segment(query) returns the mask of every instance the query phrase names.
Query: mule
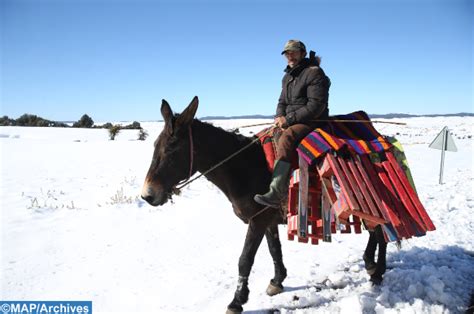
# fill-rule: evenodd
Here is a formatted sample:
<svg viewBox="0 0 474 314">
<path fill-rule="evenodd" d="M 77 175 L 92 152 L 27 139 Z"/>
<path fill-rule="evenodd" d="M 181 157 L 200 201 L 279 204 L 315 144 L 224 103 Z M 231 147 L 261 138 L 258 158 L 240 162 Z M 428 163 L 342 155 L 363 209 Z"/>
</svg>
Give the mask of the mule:
<svg viewBox="0 0 474 314">
<path fill-rule="evenodd" d="M 271 296 L 283 291 L 283 282 L 287 275 L 287 270 L 284 266 L 278 228 L 284 221 L 280 211 L 272 208 L 266 209 L 254 201 L 254 195 L 265 193 L 271 180 L 271 174 L 268 170 L 262 146 L 258 143 L 250 144 L 255 138 L 246 137 L 195 119 L 195 115 L 198 108 L 198 99 L 196 96 L 181 114 L 174 114 L 169 104 L 164 99 L 160 110 L 164 120 L 164 127 L 154 144 L 155 148 L 142 191 L 142 198 L 152 206 L 161 206 L 170 199 L 178 183 L 190 178 L 196 172 L 204 172 L 246 145 L 251 145 L 246 149 L 214 170 L 204 176 L 219 188 L 231 202 L 234 212 L 248 227 L 243 249 L 238 264 L 238 283 L 233 299 L 227 308 L 227 313 L 239 313 L 243 311 L 242 305 L 246 303 L 249 295 L 248 280 L 257 250 L 265 236 L 274 265 L 274 276 L 267 287 L 267 294 Z M 364 255 L 364 262 L 373 282 L 380 283 L 386 267 L 386 247 L 381 228 L 376 228 L 370 235 Z M 377 264 L 374 260 L 377 244 L 379 247 Z"/>
</svg>

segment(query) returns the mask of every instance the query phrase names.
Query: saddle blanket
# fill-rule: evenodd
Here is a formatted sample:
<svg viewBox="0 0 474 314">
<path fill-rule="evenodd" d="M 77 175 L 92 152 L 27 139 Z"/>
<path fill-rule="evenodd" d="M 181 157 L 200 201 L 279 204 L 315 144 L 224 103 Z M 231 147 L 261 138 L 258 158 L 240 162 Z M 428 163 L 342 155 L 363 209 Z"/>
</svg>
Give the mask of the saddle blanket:
<svg viewBox="0 0 474 314">
<path fill-rule="evenodd" d="M 314 130 L 305 137 L 298 146 L 297 152 L 312 166 L 320 156 L 330 151 L 338 151 L 345 148 L 359 155 L 383 152 L 391 148 L 392 144 L 374 128 L 367 114 L 363 111 L 358 111 L 345 115 L 332 116 L 329 120 L 335 120 L 329 122 L 322 127 Z"/>
<path fill-rule="evenodd" d="M 297 148 L 299 155 L 305 159 L 310 165 L 314 165 L 319 157 L 330 151 L 337 151 L 346 148 L 358 154 L 368 154 L 381 152 L 390 149 L 393 145 L 374 128 L 367 114 L 363 111 L 359 111 L 348 114 L 333 116 L 328 120 L 336 120 L 329 122 L 321 128 L 317 128 L 306 136 L 300 143 Z M 272 131 L 260 138 L 260 142 L 263 148 L 267 162 L 268 169 L 272 172 L 275 160 L 279 158 L 276 155 L 276 143 L 282 131 L 276 128 Z M 266 128 L 257 134 L 259 138 L 271 128 Z M 297 168 L 297 158 L 291 163 Z"/>
</svg>

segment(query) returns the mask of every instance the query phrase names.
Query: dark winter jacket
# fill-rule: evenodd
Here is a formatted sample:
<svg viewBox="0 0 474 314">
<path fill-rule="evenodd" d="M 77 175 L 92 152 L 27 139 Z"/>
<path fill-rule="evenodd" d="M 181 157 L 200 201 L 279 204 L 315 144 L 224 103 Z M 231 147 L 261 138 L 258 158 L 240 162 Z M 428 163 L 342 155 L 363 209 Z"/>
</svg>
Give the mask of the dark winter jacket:
<svg viewBox="0 0 474 314">
<path fill-rule="evenodd" d="M 285 70 L 285 74 L 282 81 L 282 90 L 277 108 L 276 117 L 285 116 L 288 126 L 300 123 L 311 124 L 309 120 L 322 119 L 327 119 L 329 113 L 328 104 L 330 81 L 323 71 L 319 66 L 319 58 L 312 60 L 305 58 L 296 66 L 292 68 L 288 67 Z"/>
</svg>

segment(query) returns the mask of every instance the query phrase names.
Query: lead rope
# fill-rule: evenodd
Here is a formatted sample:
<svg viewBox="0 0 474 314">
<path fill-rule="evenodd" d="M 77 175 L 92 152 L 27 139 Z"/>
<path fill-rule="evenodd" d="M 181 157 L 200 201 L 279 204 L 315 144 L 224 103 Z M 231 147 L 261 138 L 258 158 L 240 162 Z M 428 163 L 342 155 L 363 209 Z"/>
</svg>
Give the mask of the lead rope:
<svg viewBox="0 0 474 314">
<path fill-rule="evenodd" d="M 193 156 L 193 145 L 191 127 L 189 127 L 190 144 L 191 150 L 191 161 L 190 174 L 186 180 L 180 185 L 175 187 L 172 191 L 176 194 L 179 194 L 181 189 L 188 185 L 194 181 L 207 174 L 220 166 L 243 151 L 251 146 L 272 131 L 277 126 L 273 126 L 262 134 L 262 135 L 258 137 L 253 140 L 248 144 L 237 151 L 230 155 L 226 158 L 210 168 L 206 171 L 200 174 L 196 177 L 190 180 L 192 174 Z"/>
</svg>

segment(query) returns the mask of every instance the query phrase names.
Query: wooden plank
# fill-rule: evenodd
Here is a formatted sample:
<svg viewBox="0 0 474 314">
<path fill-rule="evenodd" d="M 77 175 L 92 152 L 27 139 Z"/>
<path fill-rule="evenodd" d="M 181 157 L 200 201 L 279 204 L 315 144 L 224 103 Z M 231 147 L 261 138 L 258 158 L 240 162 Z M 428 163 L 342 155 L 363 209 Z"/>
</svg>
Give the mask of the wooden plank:
<svg viewBox="0 0 474 314">
<path fill-rule="evenodd" d="M 376 171 L 384 185 L 388 191 L 387 195 L 388 194 L 394 205 L 395 211 L 394 211 L 401 223 L 401 226 L 404 228 L 405 232 L 404 238 L 409 238 L 418 233 L 416 225 L 418 224 L 414 225 L 410 222 L 415 220 L 408 219 L 409 215 L 404 205 L 392 184 L 392 183 L 381 162 L 376 162 L 378 163 L 374 163 Z"/>
<path fill-rule="evenodd" d="M 292 189 L 291 187 L 289 191 L 288 202 L 288 216 L 297 214 L 297 205 L 298 189 L 294 187 Z"/>
<path fill-rule="evenodd" d="M 382 216 L 387 222 L 391 222 L 388 212 L 379 195 L 380 191 L 378 193 L 374 185 L 367 172 L 368 170 L 363 167 L 360 158 L 360 156 L 353 156 L 353 160 L 355 165 L 358 169 L 361 176 L 365 184 L 375 203 L 375 205 L 378 209 L 382 215 Z M 372 165 L 370 165 L 370 168 L 372 168 Z"/>
<path fill-rule="evenodd" d="M 399 217 L 408 234 L 407 237 L 408 238 L 412 236 L 419 236 L 427 234 L 424 226 L 421 227 L 411 216 L 411 215 L 399 196 L 395 190 L 393 193 L 395 200 L 396 204 L 398 204 L 397 209 Z M 384 172 L 388 179 L 386 179 L 390 181 L 389 177 L 385 170 Z M 380 165 L 380 168 L 382 168 L 382 165 Z"/>
<path fill-rule="evenodd" d="M 362 232 L 361 227 L 361 221 L 359 217 L 357 216 L 353 216 L 354 224 L 354 230 L 356 234 L 360 234 Z"/>
<path fill-rule="evenodd" d="M 345 177 L 338 163 L 333 155 L 329 153 L 325 155 L 334 172 L 334 174 L 341 188 L 342 193 L 344 196 L 349 206 L 352 210 L 360 210 L 360 207 L 355 198 L 352 191 L 351 192 L 350 186 Z"/>
<path fill-rule="evenodd" d="M 335 222 L 331 221 L 331 217 L 336 214 L 336 210 L 332 207 L 342 204 L 338 200 L 331 183 L 330 179 L 321 176 L 322 195 L 329 206 L 328 211 L 330 227 L 329 232 L 327 229 L 323 229 L 323 234 L 325 234 L 327 239 L 329 239 L 328 233 L 331 234 L 336 232 Z M 349 208 L 346 202 L 344 202 L 344 208 L 341 208 L 341 212 Z M 341 193 L 341 199 L 343 199 L 343 195 Z"/>
<path fill-rule="evenodd" d="M 346 162 L 358 186 L 361 191 L 364 198 L 368 206 L 369 212 L 370 213 L 374 216 L 380 218 L 381 216 L 377 208 L 374 203 L 370 194 L 369 189 L 363 179 L 363 175 L 361 174 L 359 170 L 356 166 L 352 156 L 348 160 L 347 158 Z M 362 170 L 362 172 L 366 172 L 363 169 Z"/>
<path fill-rule="evenodd" d="M 317 192 L 309 192 L 308 195 L 309 202 L 308 217 L 314 217 L 320 219 L 321 219 L 321 190 L 317 190 Z"/>
<path fill-rule="evenodd" d="M 428 215 L 418 196 L 414 190 L 405 173 L 401 168 L 392 152 L 388 151 L 386 154 L 387 158 L 395 172 L 406 192 L 413 203 L 418 213 L 422 220 L 425 224 L 427 230 L 432 231 L 436 229 L 432 221 Z"/>
<path fill-rule="evenodd" d="M 345 229 L 340 231 L 341 234 L 347 234 L 351 233 L 351 224 L 350 217 L 351 219 L 350 212 L 352 211 L 348 210 L 350 211 L 345 212 L 350 215 L 347 218 L 347 222 L 345 224 Z"/>
<path fill-rule="evenodd" d="M 290 183 L 290 187 L 293 187 L 298 188 L 300 180 L 300 170 L 299 168 L 294 170 L 291 176 Z"/>
<path fill-rule="evenodd" d="M 299 237 L 298 238 L 298 242 L 303 243 L 308 243 L 308 237 L 303 237 L 305 238 Z"/>
<path fill-rule="evenodd" d="M 298 214 L 298 236 L 301 238 L 306 238 L 307 234 L 307 228 L 308 206 L 308 165 L 306 161 L 301 157 L 299 157 L 299 172 L 300 176 L 299 181 Z"/>
<path fill-rule="evenodd" d="M 339 164 L 343 172 L 342 175 L 346 177 L 348 183 L 350 188 L 353 192 L 358 203 L 360 205 L 358 209 L 365 213 L 366 214 L 370 214 L 370 213 L 367 208 L 368 206 L 365 201 L 358 185 L 356 181 L 351 172 L 346 164 L 346 159 L 341 157 L 336 157 L 336 160 Z"/>
<path fill-rule="evenodd" d="M 329 178 L 323 177 L 321 178 L 322 188 L 322 192 L 325 193 L 328 198 L 329 202 L 332 204 L 336 202 L 338 198 L 332 186 L 331 180 Z"/>
<path fill-rule="evenodd" d="M 345 212 L 349 210 L 350 210 L 350 208 L 345 199 L 344 195 L 341 192 L 341 194 L 337 200 L 337 201 L 332 204 L 331 207 L 331 211 L 333 211 L 337 217 L 339 217 Z"/>
<path fill-rule="evenodd" d="M 332 175 L 332 170 L 330 166 L 330 164 L 327 158 L 324 158 L 322 162 L 320 162 L 317 168 L 320 177 L 327 176 L 329 176 L 331 173 Z"/>
<path fill-rule="evenodd" d="M 321 213 L 322 207 L 322 197 L 321 184 L 320 180 L 312 180 L 312 184 L 314 185 L 316 192 L 309 193 L 310 204 L 310 208 L 311 208 L 309 217 L 311 218 L 311 236 L 319 239 L 323 239 L 323 227 L 318 224 L 322 222 L 322 217 Z M 316 174 L 316 178 L 310 173 L 310 179 L 320 179 Z"/>
<path fill-rule="evenodd" d="M 297 216 L 295 215 L 291 216 L 289 216 L 287 220 L 287 226 L 288 234 L 293 234 L 297 233 Z"/>
<path fill-rule="evenodd" d="M 312 223 L 313 224 L 312 226 L 314 229 L 314 233 L 313 231 L 314 236 L 315 236 L 320 239 L 324 239 L 323 228 L 323 223 L 322 219 L 320 219 Z"/>
<path fill-rule="evenodd" d="M 347 213 L 357 216 L 365 220 L 371 221 L 376 223 L 377 224 L 385 224 L 386 222 L 383 218 L 377 217 L 372 216 L 371 214 L 367 214 L 361 211 L 348 210 Z"/>
<path fill-rule="evenodd" d="M 377 170 L 377 166 L 370 161 L 368 155 L 360 155 L 360 160 L 362 165 L 365 169 L 368 176 L 368 180 L 372 183 L 383 205 L 383 208 L 387 216 L 388 221 L 392 224 L 396 231 L 399 238 L 401 239 L 408 236 L 407 231 L 400 220 L 396 214 L 397 206 L 391 196 L 387 191 L 387 188 L 390 192 L 390 188 L 385 185 L 382 179 L 379 175 Z"/>
<path fill-rule="evenodd" d="M 382 226 L 383 232 L 384 232 L 384 236 L 386 240 L 386 242 L 390 242 L 397 241 L 398 239 L 398 238 L 395 231 L 391 225 L 385 224 L 387 225 Z"/>
<path fill-rule="evenodd" d="M 408 211 L 411 217 L 416 223 L 417 227 L 421 230 L 425 230 L 425 227 L 418 214 L 408 195 L 405 191 L 401 182 L 388 161 L 383 161 L 381 164 L 387 173 L 390 180 L 393 184 L 395 191 L 400 198 L 403 204 Z"/>
<path fill-rule="evenodd" d="M 342 225 L 344 225 L 344 229 L 341 229 L 340 232 L 342 234 L 347 234 L 351 233 L 350 222 L 350 216 L 347 217 L 347 222 Z"/>
<path fill-rule="evenodd" d="M 370 211 L 366 209 L 367 204 L 364 199 L 359 187 L 349 168 L 345 163 L 345 161 L 341 158 L 337 158 L 347 178 L 350 183 L 353 190 L 354 190 L 360 205 L 361 205 L 362 211 L 352 210 L 349 212 L 353 215 L 359 216 L 360 218 L 378 223 L 379 224 L 384 224 L 388 222 L 384 219 L 379 217 L 381 215 L 374 216 Z"/>
<path fill-rule="evenodd" d="M 326 242 L 330 242 L 332 241 L 331 234 L 331 206 L 330 201 L 327 195 L 330 193 L 323 193 L 321 199 L 321 213 L 323 225 L 323 241 Z M 323 185 L 325 184 L 322 180 L 323 189 L 327 189 L 328 188 Z"/>
</svg>

